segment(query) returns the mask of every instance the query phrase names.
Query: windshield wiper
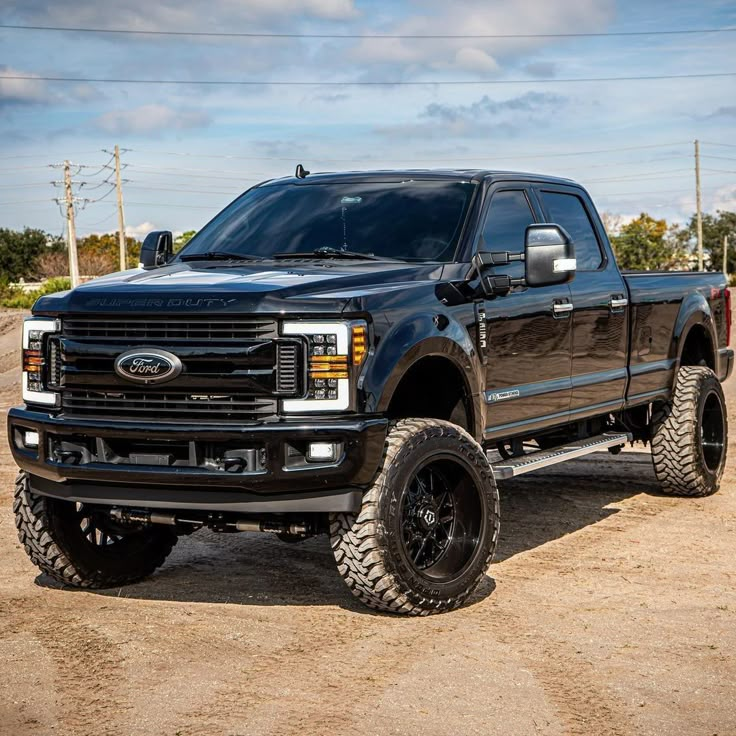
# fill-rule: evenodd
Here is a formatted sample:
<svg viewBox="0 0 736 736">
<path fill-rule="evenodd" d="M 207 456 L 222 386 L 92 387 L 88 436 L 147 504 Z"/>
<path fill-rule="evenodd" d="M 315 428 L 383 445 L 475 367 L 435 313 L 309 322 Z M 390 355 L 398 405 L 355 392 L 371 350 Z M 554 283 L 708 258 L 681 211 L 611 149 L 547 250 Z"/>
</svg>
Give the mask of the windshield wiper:
<svg viewBox="0 0 736 736">
<path fill-rule="evenodd" d="M 323 246 L 309 252 L 279 253 L 270 256 L 275 259 L 324 258 L 338 258 L 368 260 L 394 260 L 381 258 L 371 254 L 347 250 L 343 250 L 328 246 Z"/>
<path fill-rule="evenodd" d="M 239 254 L 220 251 L 207 251 L 209 252 L 200 253 L 186 254 L 180 257 L 180 261 L 217 260 L 241 261 L 256 260 L 262 260 L 260 257 L 246 254 Z"/>
</svg>

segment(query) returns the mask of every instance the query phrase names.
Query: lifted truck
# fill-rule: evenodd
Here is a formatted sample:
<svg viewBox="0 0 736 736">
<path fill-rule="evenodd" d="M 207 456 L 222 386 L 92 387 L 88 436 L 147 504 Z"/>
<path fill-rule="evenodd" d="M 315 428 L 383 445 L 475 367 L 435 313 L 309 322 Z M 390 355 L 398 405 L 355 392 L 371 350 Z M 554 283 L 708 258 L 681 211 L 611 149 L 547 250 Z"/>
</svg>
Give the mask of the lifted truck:
<svg viewBox="0 0 736 736">
<path fill-rule="evenodd" d="M 178 254 L 173 254 L 171 232 L 151 233 L 142 247 L 141 268 L 105 277 L 38 301 L 23 330 L 23 406 L 8 413 L 10 446 L 20 469 L 14 507 L 20 539 L 36 566 L 62 583 L 89 588 L 117 586 L 143 579 L 163 563 L 179 536 L 206 526 L 215 530 L 276 532 L 285 542 L 328 533 L 339 572 L 354 595 L 372 608 L 417 616 L 460 607 L 484 577 L 500 534 L 497 481 L 607 448 L 615 453 L 628 441 L 650 442 L 656 476 L 663 493 L 696 497 L 716 492 L 726 460 L 727 418 L 721 383 L 732 371 L 730 292 L 719 273 L 621 273 L 587 191 L 573 181 L 529 174 L 471 170 L 304 174 L 254 186 L 220 213 Z"/>
</svg>

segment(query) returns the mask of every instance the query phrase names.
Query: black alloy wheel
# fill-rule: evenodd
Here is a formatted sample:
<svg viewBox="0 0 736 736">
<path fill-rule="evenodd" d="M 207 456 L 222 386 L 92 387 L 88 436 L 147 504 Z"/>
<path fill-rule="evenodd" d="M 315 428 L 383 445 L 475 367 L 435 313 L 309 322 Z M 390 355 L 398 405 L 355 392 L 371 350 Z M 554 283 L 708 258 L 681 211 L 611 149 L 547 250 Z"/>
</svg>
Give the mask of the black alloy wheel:
<svg viewBox="0 0 736 736">
<path fill-rule="evenodd" d="M 477 545 L 482 521 L 480 492 L 465 468 L 453 458 L 444 457 L 429 460 L 416 471 L 405 488 L 401 508 L 401 529 L 404 552 L 409 563 L 428 580 L 448 581 L 457 576 L 472 558 Z"/>
<path fill-rule="evenodd" d="M 483 448 L 463 428 L 446 421 L 423 418 L 398 420 L 390 429 L 386 441 L 383 465 L 373 484 L 364 494 L 360 511 L 330 514 L 331 543 L 339 572 L 354 595 L 371 608 L 409 615 L 426 615 L 455 609 L 468 599 L 485 575 L 497 543 L 499 528 L 499 498 L 491 466 Z"/>
</svg>

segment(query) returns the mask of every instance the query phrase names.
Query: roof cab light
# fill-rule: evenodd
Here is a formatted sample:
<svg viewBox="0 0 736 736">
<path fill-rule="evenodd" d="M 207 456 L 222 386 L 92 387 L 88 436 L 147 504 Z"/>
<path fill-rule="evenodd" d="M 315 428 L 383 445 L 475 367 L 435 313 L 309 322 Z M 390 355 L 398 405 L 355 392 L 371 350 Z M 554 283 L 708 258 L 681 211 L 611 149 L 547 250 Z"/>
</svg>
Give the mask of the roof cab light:
<svg viewBox="0 0 736 736">
<path fill-rule="evenodd" d="M 303 398 L 282 401 L 284 412 L 343 411 L 350 407 L 350 385 L 349 381 L 351 368 L 357 369 L 363 361 L 367 352 L 367 325 L 362 322 L 353 323 L 343 322 L 285 322 L 282 327 L 282 335 L 301 335 L 307 337 L 308 349 L 308 386 L 307 395 Z"/>
<path fill-rule="evenodd" d="M 46 365 L 44 345 L 44 336 L 49 333 L 58 332 L 59 325 L 57 320 L 30 317 L 25 320 L 23 325 L 22 348 L 22 395 L 24 402 L 42 404 L 54 407 L 58 404 L 58 394 L 45 390 L 45 383 L 44 376 Z"/>
</svg>

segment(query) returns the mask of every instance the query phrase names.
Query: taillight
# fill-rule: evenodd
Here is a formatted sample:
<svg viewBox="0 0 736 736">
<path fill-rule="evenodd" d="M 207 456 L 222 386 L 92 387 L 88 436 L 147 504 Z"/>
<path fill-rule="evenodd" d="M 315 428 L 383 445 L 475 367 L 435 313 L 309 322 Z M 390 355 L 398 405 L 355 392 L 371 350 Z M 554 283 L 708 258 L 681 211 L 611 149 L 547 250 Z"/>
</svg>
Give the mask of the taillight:
<svg viewBox="0 0 736 736">
<path fill-rule="evenodd" d="M 58 394 L 47 390 L 45 384 L 45 374 L 46 362 L 44 348 L 44 338 L 48 333 L 58 332 L 58 320 L 31 317 L 26 319 L 23 325 L 22 348 L 22 397 L 25 402 L 56 406 L 58 401 Z"/>
</svg>

